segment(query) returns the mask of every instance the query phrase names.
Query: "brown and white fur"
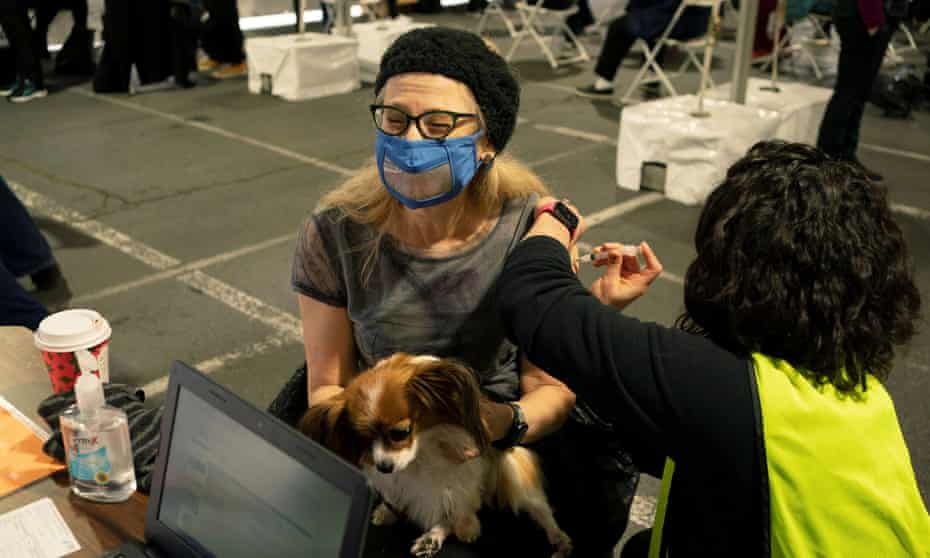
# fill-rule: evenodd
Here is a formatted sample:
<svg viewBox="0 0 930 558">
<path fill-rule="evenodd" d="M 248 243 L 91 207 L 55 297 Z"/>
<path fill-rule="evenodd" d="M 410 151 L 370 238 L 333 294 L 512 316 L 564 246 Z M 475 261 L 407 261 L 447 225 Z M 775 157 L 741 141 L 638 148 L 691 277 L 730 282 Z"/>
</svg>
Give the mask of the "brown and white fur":
<svg viewBox="0 0 930 558">
<path fill-rule="evenodd" d="M 536 455 L 524 447 L 515 447 L 502 452 L 491 445 L 479 411 L 480 390 L 472 372 L 455 361 L 428 356 L 397 354 L 379 362 L 375 367 L 359 375 L 340 394 L 310 408 L 299 425 L 302 431 L 362 468 L 384 501 L 373 512 L 372 523 L 385 526 L 397 520 L 396 511 L 425 530 L 411 547 L 411 553 L 422 558 L 428 558 L 438 552 L 450 533 L 465 543 L 476 541 L 482 528 L 476 513 L 483 504 L 525 513 L 542 527 L 554 549 L 553 557 L 564 557 L 571 553 L 571 540 L 557 525 L 544 491 L 542 473 Z M 463 462 L 450 458 L 449 448 L 477 448 L 481 455 Z"/>
</svg>

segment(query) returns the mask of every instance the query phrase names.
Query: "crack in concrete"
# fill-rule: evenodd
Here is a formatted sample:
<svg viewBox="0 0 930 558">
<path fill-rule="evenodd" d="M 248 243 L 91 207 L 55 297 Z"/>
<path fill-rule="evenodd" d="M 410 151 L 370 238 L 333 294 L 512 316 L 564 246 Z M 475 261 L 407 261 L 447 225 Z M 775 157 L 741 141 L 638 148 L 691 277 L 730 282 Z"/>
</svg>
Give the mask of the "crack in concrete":
<svg viewBox="0 0 930 558">
<path fill-rule="evenodd" d="M 41 177 L 52 183 L 82 191 L 96 194 L 102 197 L 99 211 L 105 210 L 109 204 L 110 200 L 114 199 L 125 205 L 131 203 L 128 199 L 121 195 L 105 190 L 104 188 L 67 179 L 34 166 L 27 162 L 7 155 L 0 154 L 0 161 L 17 166 L 33 174 Z"/>
<path fill-rule="evenodd" d="M 128 203 L 118 209 L 107 212 L 105 211 L 92 214 L 91 217 L 97 219 L 130 210 L 138 209 L 146 206 L 150 204 L 188 195 L 248 182 L 283 172 L 311 165 L 298 164 L 276 168 L 257 174 L 225 181 L 213 182 L 180 190 L 176 190 L 166 194 Z"/>
</svg>

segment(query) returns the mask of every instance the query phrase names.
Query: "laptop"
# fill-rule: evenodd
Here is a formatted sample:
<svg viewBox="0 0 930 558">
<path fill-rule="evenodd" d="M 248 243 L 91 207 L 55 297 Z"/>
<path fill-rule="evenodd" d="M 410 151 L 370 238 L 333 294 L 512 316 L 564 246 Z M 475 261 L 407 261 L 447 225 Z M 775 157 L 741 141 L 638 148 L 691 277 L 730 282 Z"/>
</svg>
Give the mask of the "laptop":
<svg viewBox="0 0 930 558">
<path fill-rule="evenodd" d="M 187 365 L 175 361 L 171 371 L 160 443 L 145 522 L 145 545 L 132 542 L 104 556 L 132 558 L 252 558 L 264 555 L 279 558 L 356 558 L 360 557 L 374 497 L 362 473 L 295 429 L 261 411 Z"/>
</svg>

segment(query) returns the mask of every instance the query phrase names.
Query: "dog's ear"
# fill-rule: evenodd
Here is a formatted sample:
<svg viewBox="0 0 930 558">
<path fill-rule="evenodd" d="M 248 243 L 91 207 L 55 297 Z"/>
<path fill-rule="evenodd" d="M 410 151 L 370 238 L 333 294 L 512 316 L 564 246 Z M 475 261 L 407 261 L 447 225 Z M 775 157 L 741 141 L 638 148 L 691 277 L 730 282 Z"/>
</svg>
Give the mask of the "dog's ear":
<svg viewBox="0 0 930 558">
<path fill-rule="evenodd" d="M 490 444 L 489 434 L 481 418 L 480 407 L 481 392 L 474 374 L 468 367 L 454 360 L 448 359 L 438 359 L 434 362 L 419 366 L 410 379 L 407 385 L 408 397 L 413 405 L 430 410 L 439 415 L 447 418 L 450 422 L 461 426 L 473 436 L 479 450 L 483 453 Z"/>
<path fill-rule="evenodd" d="M 360 444 L 358 437 L 351 425 L 347 407 L 347 400 L 342 392 L 310 407 L 298 423 L 298 429 L 312 439 L 327 447 L 351 463 L 357 464 L 361 455 Z"/>
</svg>

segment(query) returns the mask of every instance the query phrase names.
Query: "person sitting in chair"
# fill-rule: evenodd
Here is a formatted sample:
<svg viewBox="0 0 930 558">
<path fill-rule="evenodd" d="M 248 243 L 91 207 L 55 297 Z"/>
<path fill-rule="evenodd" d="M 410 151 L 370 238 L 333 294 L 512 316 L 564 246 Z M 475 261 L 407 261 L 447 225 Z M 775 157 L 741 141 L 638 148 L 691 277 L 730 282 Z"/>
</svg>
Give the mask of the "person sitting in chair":
<svg viewBox="0 0 930 558">
<path fill-rule="evenodd" d="M 528 445 L 540 453 L 556 518 L 575 544 L 575 556 L 610 556 L 624 530 L 638 477 L 622 452 L 603 456 L 579 456 L 578 445 L 599 435 L 573 414 L 575 394 L 520 355 L 504 335 L 490 300 L 504 259 L 532 223 L 536 201 L 547 189 L 526 167 L 502 153 L 516 127 L 520 86 L 505 60 L 475 34 L 436 26 L 412 31 L 398 38 L 383 56 L 371 107 L 376 162 L 327 195 L 301 229 L 294 261 L 292 284 L 297 292 L 303 327 L 307 365 L 306 389 L 296 395 L 313 405 L 341 392 L 349 380 L 381 359 L 398 352 L 457 358 L 474 370 L 485 397 L 481 405 L 491 440 L 499 446 Z M 542 531 L 506 511 L 482 517 L 482 535 L 474 545 L 446 544 L 438 556 L 538 556 L 552 553 Z M 370 527 L 367 544 L 370 553 L 389 548 L 388 555 L 406 555 L 416 534 L 393 527 Z"/>
<path fill-rule="evenodd" d="M 593 83 L 576 89 L 576 95 L 592 98 L 610 98 L 614 92 L 613 82 L 619 66 L 637 40 L 642 39 L 646 41 L 650 49 L 654 48 L 657 40 L 671 23 L 682 0 L 631 0 L 624 15 L 611 22 L 595 68 L 596 79 Z M 706 31 L 710 13 L 709 8 L 699 7 L 689 7 L 684 10 L 670 36 L 676 39 L 684 40 L 700 36 Z"/>
</svg>

